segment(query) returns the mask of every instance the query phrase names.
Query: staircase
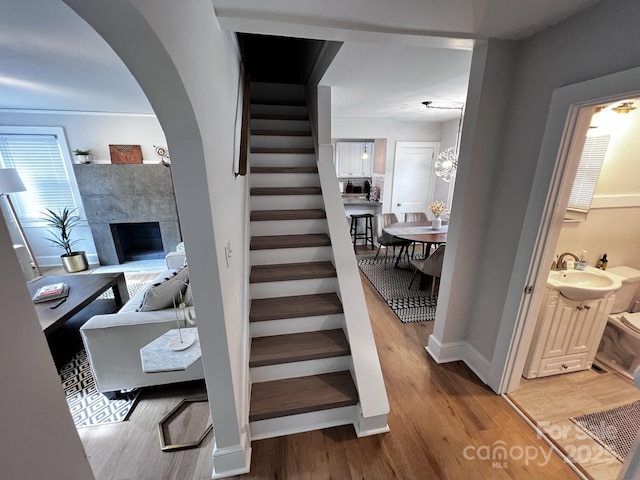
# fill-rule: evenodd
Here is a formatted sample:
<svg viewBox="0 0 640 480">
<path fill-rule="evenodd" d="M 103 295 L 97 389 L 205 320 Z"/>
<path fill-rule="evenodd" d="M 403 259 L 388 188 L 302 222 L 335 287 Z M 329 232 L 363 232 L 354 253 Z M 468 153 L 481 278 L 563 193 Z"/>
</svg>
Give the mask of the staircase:
<svg viewBox="0 0 640 480">
<path fill-rule="evenodd" d="M 251 392 L 249 420 L 252 440 L 352 423 L 357 416 L 359 397 L 351 371 L 353 366 L 336 272 L 308 116 L 302 86 L 253 84 L 251 108 L 250 191 L 250 255 L 251 261 L 250 288 L 251 304 L 249 317 L 251 338 L 250 362 Z"/>
</svg>

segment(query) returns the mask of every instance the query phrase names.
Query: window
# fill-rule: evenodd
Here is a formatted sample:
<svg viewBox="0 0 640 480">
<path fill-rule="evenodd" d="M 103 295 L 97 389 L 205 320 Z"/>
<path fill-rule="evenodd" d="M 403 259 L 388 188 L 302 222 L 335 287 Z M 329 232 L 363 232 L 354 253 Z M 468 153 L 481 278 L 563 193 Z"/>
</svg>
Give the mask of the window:
<svg viewBox="0 0 640 480">
<path fill-rule="evenodd" d="M 610 137 L 609 135 L 594 137 L 587 137 L 582 152 L 578 169 L 571 192 L 568 206 L 568 210 L 581 213 L 584 215 L 588 212 L 605 157 Z"/>
<path fill-rule="evenodd" d="M 56 211 L 65 207 L 76 208 L 80 206 L 75 181 L 70 178 L 71 167 L 68 152 L 65 156 L 62 147 L 67 148 L 65 140 L 61 136 L 62 129 L 45 129 L 0 127 L 0 164 L 6 168 L 16 168 L 28 191 L 12 194 L 12 199 L 18 215 L 21 221 L 42 221 L 42 211 L 48 208 Z"/>
</svg>

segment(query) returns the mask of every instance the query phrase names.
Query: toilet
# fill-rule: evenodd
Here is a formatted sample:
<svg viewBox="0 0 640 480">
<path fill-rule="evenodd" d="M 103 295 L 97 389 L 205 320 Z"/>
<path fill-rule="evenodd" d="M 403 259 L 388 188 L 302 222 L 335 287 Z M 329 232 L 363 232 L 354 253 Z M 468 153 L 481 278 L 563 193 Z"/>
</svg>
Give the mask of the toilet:
<svg viewBox="0 0 640 480">
<path fill-rule="evenodd" d="M 640 308 L 636 299 L 640 282 L 640 271 L 626 266 L 618 266 L 606 270 L 622 278 L 622 286 L 615 294 L 614 304 L 601 340 L 596 358 L 599 362 L 633 380 L 633 373 L 640 364 Z"/>
</svg>

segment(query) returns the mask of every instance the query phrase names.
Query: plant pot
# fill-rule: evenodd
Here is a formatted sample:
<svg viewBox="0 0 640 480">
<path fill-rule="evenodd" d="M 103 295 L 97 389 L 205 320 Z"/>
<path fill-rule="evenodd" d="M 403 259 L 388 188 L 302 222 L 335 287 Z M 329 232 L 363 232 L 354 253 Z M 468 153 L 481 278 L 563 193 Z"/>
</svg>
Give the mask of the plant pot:
<svg viewBox="0 0 640 480">
<path fill-rule="evenodd" d="M 92 162 L 93 156 L 94 155 L 91 154 L 87 155 L 75 155 L 77 162 L 81 164 L 87 164 Z"/>
<path fill-rule="evenodd" d="M 441 228 L 442 224 L 442 219 L 439 217 L 435 217 L 432 221 L 432 229 L 437 230 L 438 230 Z"/>
<path fill-rule="evenodd" d="M 83 271 L 88 269 L 88 263 L 86 255 L 84 251 L 78 251 L 74 252 L 70 255 L 65 254 L 61 255 L 61 259 L 66 272 L 73 273 Z"/>
</svg>

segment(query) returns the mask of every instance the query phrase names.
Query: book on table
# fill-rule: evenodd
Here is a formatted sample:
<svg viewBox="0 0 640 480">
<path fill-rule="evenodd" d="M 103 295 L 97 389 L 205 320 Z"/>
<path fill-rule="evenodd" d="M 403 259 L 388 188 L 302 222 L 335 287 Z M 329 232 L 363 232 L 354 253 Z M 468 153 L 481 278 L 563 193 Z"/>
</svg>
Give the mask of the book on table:
<svg viewBox="0 0 640 480">
<path fill-rule="evenodd" d="M 65 283 L 56 283 L 54 284 L 46 285 L 38 289 L 33 298 L 33 302 L 38 303 L 63 298 L 68 296 L 69 292 L 69 285 Z"/>
</svg>

